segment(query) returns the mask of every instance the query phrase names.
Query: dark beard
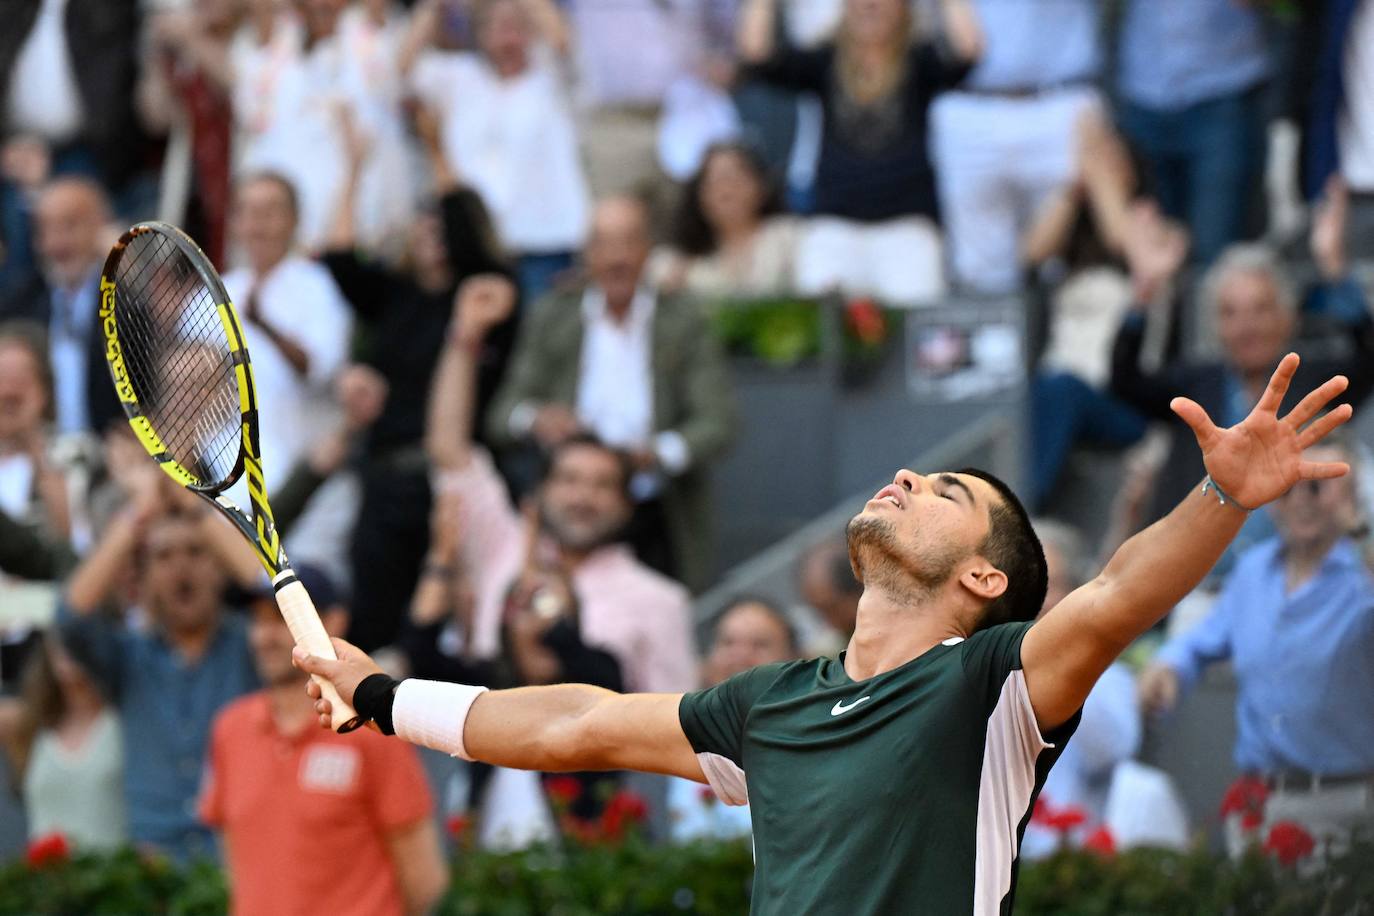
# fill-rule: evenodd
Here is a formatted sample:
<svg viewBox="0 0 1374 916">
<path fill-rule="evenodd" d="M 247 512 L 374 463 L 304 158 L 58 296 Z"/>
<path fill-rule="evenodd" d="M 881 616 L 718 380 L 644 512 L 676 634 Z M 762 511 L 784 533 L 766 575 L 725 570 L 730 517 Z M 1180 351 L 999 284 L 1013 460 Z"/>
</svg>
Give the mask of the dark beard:
<svg viewBox="0 0 1374 916">
<path fill-rule="evenodd" d="M 863 585 L 889 592 L 909 602 L 916 602 L 930 595 L 947 580 L 960 559 L 948 550 L 937 556 L 925 558 L 919 567 L 915 567 L 901 555 L 899 540 L 891 523 L 881 518 L 865 515 L 853 517 L 845 528 L 851 564 Z"/>
</svg>

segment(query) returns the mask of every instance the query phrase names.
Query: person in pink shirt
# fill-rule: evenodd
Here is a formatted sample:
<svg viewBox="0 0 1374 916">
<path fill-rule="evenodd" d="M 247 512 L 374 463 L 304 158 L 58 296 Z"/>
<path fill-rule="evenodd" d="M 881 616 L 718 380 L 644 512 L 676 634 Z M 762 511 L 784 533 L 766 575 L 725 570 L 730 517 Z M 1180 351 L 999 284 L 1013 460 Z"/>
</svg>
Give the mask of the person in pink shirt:
<svg viewBox="0 0 1374 916">
<path fill-rule="evenodd" d="M 588 435 L 573 436 L 551 451 L 547 475 L 536 492 L 529 520 L 523 522 L 487 452 L 471 443 L 476 353 L 487 332 L 506 318 L 515 305 L 515 287 L 503 277 L 488 275 L 468 279 L 458 292 L 448 338 L 432 387 L 425 445 L 437 474 L 436 489 L 456 492 L 460 506 L 455 516 L 474 599 L 470 622 L 463 636 L 463 654 L 481 659 L 499 652 L 501 613 L 507 593 L 531 562 L 567 575 L 580 609 L 581 636 L 585 644 L 610 651 L 620 663 L 627 691 L 676 692 L 694 688 L 697 675 L 688 593 L 678 584 L 641 563 L 620 537 L 634 508 L 628 487 L 634 472 L 626 456 Z M 454 570 L 428 564 L 424 575 L 450 576 Z"/>
</svg>

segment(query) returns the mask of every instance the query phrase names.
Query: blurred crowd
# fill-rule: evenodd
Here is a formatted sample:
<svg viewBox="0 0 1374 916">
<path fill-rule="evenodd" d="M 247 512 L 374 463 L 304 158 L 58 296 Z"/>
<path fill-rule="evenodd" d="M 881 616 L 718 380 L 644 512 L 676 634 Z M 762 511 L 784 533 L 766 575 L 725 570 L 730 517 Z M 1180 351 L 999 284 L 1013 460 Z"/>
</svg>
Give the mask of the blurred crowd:
<svg viewBox="0 0 1374 916">
<path fill-rule="evenodd" d="M 156 217 L 184 226 L 215 262 L 244 322 L 262 403 L 262 451 L 278 525 L 327 624 L 404 674 L 497 686 L 583 681 L 618 690 L 685 692 L 759 663 L 844 649 L 858 595 L 843 541 L 820 543 L 797 562 L 798 608 L 744 595 L 716 619 L 713 642 L 698 652 L 691 599 L 715 582 L 710 469 L 741 435 L 731 373 L 708 316 L 748 300 L 872 298 L 895 309 L 1016 297 L 1025 303 L 1031 364 L 1025 498 L 1053 515 L 1082 450 L 1123 452 L 1128 473 L 1102 544 L 1045 521 L 1061 597 L 1129 534 L 1159 517 L 1203 476 L 1199 453 L 1168 401 L 1187 394 L 1225 424 L 1248 413 L 1282 352 L 1307 353 L 1293 391 L 1341 371 L 1357 404 L 1374 388 L 1374 329 L 1366 293 L 1374 247 L 1374 0 L 247 0 L 14 0 L 0 46 L 0 737 L 0 808 L 25 813 L 29 837 L 58 832 L 87 847 L 133 843 L 181 858 L 224 856 L 242 913 L 290 898 L 351 912 L 422 910 L 443 891 L 443 817 L 475 810 L 482 843 L 515 846 L 596 820 L 625 778 L 577 773 L 573 782 L 436 761 L 369 732 L 344 739 L 316 730 L 258 562 L 231 526 L 147 461 L 114 400 L 95 317 L 99 268 L 121 225 Z M 1236 766 L 1262 787 L 1268 806 L 1231 817 L 1235 848 L 1282 820 L 1337 842 L 1374 818 L 1374 605 L 1361 444 L 1333 445 L 1358 468 L 1352 479 L 1305 484 L 1251 520 L 1209 585 L 1170 619 L 1165 645 L 1139 676 L 1123 663 L 1105 676 L 1041 802 L 1076 810 L 1075 837 L 1107 824 L 1122 841 L 1185 843 L 1188 830 L 1164 776 L 1138 762 L 1143 726 L 1175 705 L 1211 662 L 1231 660 L 1239 683 Z M 687 785 L 662 784 L 663 837 L 747 833 L 749 819 Z"/>
</svg>

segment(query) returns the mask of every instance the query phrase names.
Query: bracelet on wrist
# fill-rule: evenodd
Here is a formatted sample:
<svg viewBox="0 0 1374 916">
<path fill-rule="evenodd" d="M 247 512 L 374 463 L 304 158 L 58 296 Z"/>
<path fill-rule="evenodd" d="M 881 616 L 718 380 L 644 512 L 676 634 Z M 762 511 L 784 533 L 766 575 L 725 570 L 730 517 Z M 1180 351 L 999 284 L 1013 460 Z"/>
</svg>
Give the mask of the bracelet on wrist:
<svg viewBox="0 0 1374 916">
<path fill-rule="evenodd" d="M 1225 506 L 1229 505 L 1246 512 L 1253 511 L 1250 507 L 1244 506 L 1224 492 L 1222 489 L 1209 474 L 1204 480 L 1201 490 L 1202 494 L 1206 495 L 1209 490 L 1214 491 L 1218 501 L 1221 505 Z"/>
</svg>

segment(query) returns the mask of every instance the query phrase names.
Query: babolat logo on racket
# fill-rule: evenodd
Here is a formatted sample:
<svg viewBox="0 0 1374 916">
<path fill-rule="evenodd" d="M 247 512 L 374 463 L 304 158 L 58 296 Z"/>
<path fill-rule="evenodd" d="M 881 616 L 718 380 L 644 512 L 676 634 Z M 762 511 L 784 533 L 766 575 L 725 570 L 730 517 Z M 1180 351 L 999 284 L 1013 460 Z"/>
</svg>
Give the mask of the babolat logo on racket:
<svg viewBox="0 0 1374 916">
<path fill-rule="evenodd" d="M 106 357 L 111 370 L 118 398 L 121 402 L 133 404 L 138 402 L 127 372 L 119 340 L 115 315 L 115 283 L 103 277 L 100 284 L 101 292 L 99 315 L 106 342 Z"/>
</svg>

